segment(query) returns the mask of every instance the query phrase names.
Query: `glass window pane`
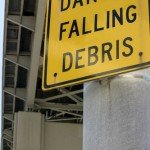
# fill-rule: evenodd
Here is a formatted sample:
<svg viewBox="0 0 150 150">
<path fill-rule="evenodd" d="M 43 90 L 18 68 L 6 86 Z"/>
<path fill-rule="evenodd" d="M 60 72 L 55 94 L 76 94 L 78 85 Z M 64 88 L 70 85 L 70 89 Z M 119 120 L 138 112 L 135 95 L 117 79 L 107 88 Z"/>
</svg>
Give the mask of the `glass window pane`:
<svg viewBox="0 0 150 150">
<path fill-rule="evenodd" d="M 10 15 L 19 15 L 20 14 L 21 0 L 9 0 L 9 4 L 8 13 Z"/>
<path fill-rule="evenodd" d="M 12 122 L 6 119 L 4 119 L 4 130 L 7 129 L 12 129 Z"/>
<path fill-rule="evenodd" d="M 26 88 L 27 84 L 27 70 L 21 67 L 18 67 L 18 71 L 17 84 L 17 88 Z"/>
<path fill-rule="evenodd" d="M 13 114 L 13 96 L 9 94 L 5 93 L 4 94 L 4 113 L 7 114 Z"/>
<path fill-rule="evenodd" d="M 13 54 L 17 52 L 17 42 L 7 41 L 6 52 L 8 53 L 12 53 Z"/>
<path fill-rule="evenodd" d="M 8 75 L 15 75 L 15 64 L 11 62 L 6 60 L 5 63 L 5 67 L 6 65 L 5 70 L 5 74 Z"/>
<path fill-rule="evenodd" d="M 35 14 L 35 10 L 36 0 L 24 0 L 24 4 L 23 13 L 24 16 L 34 16 Z"/>
<path fill-rule="evenodd" d="M 11 144 L 10 142 L 4 139 L 3 142 L 3 150 L 11 150 L 12 145 Z"/>
<path fill-rule="evenodd" d="M 15 105 L 15 112 L 22 111 L 24 111 L 25 103 L 24 101 L 18 98 L 16 98 Z"/>
<path fill-rule="evenodd" d="M 31 38 L 32 32 L 30 30 L 23 28 L 21 29 L 21 33 L 20 48 L 20 54 L 25 53 L 23 54 L 27 53 L 30 53 L 31 49 Z"/>
</svg>

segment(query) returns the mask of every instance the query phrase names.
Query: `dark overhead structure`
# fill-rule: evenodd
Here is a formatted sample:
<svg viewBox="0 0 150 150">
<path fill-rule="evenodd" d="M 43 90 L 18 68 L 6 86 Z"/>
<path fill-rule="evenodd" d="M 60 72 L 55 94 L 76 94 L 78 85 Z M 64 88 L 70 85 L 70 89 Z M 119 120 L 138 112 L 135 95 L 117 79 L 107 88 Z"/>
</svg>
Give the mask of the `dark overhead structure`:
<svg viewBox="0 0 150 150">
<path fill-rule="evenodd" d="M 46 122 L 64 122 L 71 123 L 82 124 L 83 118 L 83 85 L 77 85 L 69 87 L 57 89 L 45 92 L 43 92 L 41 88 L 42 68 L 43 59 L 44 25 L 45 9 L 44 0 L 6 0 L 5 13 L 5 26 L 4 43 L 3 76 L 3 101 L 2 132 L 2 150 L 12 150 L 13 148 L 14 119 L 14 114 L 19 111 L 36 112 L 40 112 L 44 114 Z"/>
</svg>

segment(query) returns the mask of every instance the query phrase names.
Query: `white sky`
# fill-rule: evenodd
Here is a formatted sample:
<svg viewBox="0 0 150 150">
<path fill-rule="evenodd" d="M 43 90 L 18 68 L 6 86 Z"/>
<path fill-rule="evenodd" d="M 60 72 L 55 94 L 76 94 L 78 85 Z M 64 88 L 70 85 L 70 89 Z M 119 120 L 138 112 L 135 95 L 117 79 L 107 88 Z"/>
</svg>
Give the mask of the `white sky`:
<svg viewBox="0 0 150 150">
<path fill-rule="evenodd" d="M 1 115 L 2 111 L 1 113 L 2 103 L 2 66 L 3 60 L 2 62 L 3 58 L 2 60 L 3 52 L 3 38 L 4 24 L 4 6 L 5 0 L 0 0 L 0 130 L 1 128 Z M 1 131 L 0 133 L 0 138 L 1 136 Z M 0 150 L 1 148 L 1 143 L 0 145 Z"/>
</svg>

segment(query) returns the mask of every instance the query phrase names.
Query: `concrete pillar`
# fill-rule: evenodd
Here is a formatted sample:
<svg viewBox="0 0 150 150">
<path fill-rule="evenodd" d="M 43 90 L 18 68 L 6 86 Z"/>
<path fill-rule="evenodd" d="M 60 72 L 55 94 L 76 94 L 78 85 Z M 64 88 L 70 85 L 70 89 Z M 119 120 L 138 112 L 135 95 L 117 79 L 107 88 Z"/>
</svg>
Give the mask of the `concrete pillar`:
<svg viewBox="0 0 150 150">
<path fill-rule="evenodd" d="M 64 123 L 52 122 L 48 122 L 44 120 L 44 116 L 40 113 L 30 112 L 19 112 L 15 114 L 14 128 L 13 149 L 14 150 L 82 150 L 83 128 L 83 126 L 79 124 Z"/>
<path fill-rule="evenodd" d="M 85 84 L 84 91 L 84 121 L 83 128 L 84 132 L 83 137 L 83 150 L 150 150 L 150 79 L 150 70 L 144 70 L 124 75 L 120 77 L 113 78 L 109 80 L 103 80 L 102 82 L 96 81 Z"/>
<path fill-rule="evenodd" d="M 39 113 L 29 112 L 18 112 L 20 113 L 16 113 L 15 117 L 14 126 L 14 139 L 13 150 L 43 150 L 43 144 L 44 134 L 43 136 L 44 128 L 44 117 L 43 115 Z"/>
</svg>

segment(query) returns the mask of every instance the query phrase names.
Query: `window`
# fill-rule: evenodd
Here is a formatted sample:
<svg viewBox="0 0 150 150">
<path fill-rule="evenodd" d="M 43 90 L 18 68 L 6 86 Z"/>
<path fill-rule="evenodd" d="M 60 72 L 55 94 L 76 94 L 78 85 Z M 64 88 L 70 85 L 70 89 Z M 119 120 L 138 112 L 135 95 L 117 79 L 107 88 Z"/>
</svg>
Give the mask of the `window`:
<svg viewBox="0 0 150 150">
<path fill-rule="evenodd" d="M 8 21 L 7 37 L 7 41 L 6 54 L 16 54 L 17 52 L 17 46 L 18 38 L 19 26 L 15 24 Z"/>
<path fill-rule="evenodd" d="M 9 4 L 8 13 L 10 15 L 20 15 L 20 14 L 21 0 L 9 0 Z"/>
<path fill-rule="evenodd" d="M 5 93 L 4 94 L 4 114 L 13 114 L 13 96 L 9 94 Z"/>
<path fill-rule="evenodd" d="M 22 100 L 18 98 L 16 98 L 15 103 L 15 112 L 22 111 L 24 111 L 25 106 L 25 102 Z"/>
<path fill-rule="evenodd" d="M 3 150 L 11 150 L 12 145 L 11 144 L 10 142 L 4 139 L 3 140 Z"/>
<path fill-rule="evenodd" d="M 32 32 L 30 30 L 23 28 L 21 29 L 21 33 L 20 48 L 20 55 L 26 55 L 30 54 L 31 48 L 31 40 Z"/>
<path fill-rule="evenodd" d="M 6 67 L 5 68 L 5 74 L 8 75 L 14 75 L 15 73 L 15 64 L 14 64 L 11 62 L 6 60 L 5 63 Z"/>
<path fill-rule="evenodd" d="M 27 70 L 21 67 L 18 67 L 18 71 L 17 84 L 17 88 L 26 88 L 27 84 Z"/>
<path fill-rule="evenodd" d="M 14 88 L 14 84 L 15 70 L 15 64 L 11 63 L 13 62 L 5 61 L 5 87 L 7 87 Z"/>
<path fill-rule="evenodd" d="M 6 50 L 7 48 L 6 53 L 9 54 L 16 54 L 17 52 L 17 43 L 16 42 L 7 40 L 7 45 Z"/>
<path fill-rule="evenodd" d="M 15 24 L 10 22 L 11 21 L 8 21 L 8 25 L 7 36 L 8 39 L 18 39 L 18 34 L 19 26 Z"/>
<path fill-rule="evenodd" d="M 34 16 L 35 14 L 35 10 L 36 0 L 24 0 L 24 4 L 23 13 L 24 16 Z"/>
<path fill-rule="evenodd" d="M 11 130 L 12 128 L 12 122 L 6 119 L 4 119 L 4 130 L 7 129 Z"/>
<path fill-rule="evenodd" d="M 14 77 L 5 77 L 5 87 L 14 88 Z"/>
</svg>

